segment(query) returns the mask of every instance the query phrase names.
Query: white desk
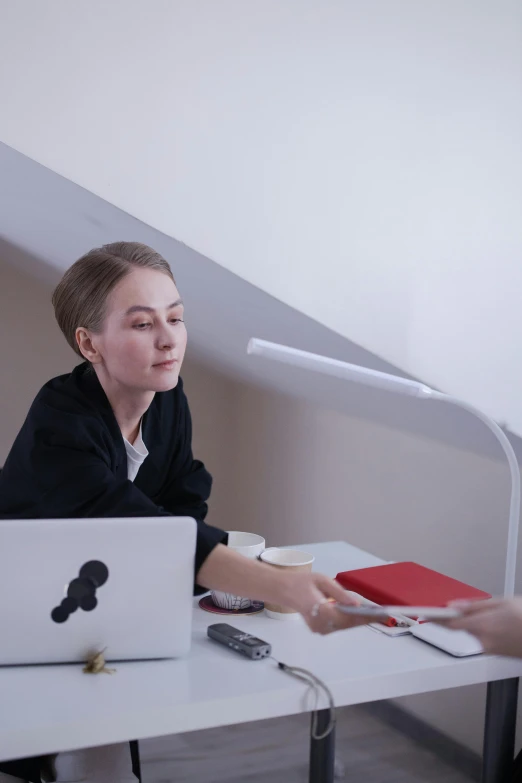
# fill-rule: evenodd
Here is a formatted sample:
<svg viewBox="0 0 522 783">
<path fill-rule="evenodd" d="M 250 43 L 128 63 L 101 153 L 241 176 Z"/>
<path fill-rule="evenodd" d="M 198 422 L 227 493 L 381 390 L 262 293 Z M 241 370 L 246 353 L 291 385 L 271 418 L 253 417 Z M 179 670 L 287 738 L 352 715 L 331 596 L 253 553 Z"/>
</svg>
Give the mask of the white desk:
<svg viewBox="0 0 522 783">
<path fill-rule="evenodd" d="M 83 675 L 80 665 L 0 668 L 0 761 L 124 741 L 159 736 L 303 712 L 309 709 L 303 697 L 306 687 L 278 669 L 273 661 L 249 661 L 206 639 L 207 625 L 228 619 L 201 611 L 195 602 L 192 654 L 185 660 L 117 664 L 116 675 Z M 441 689 L 519 677 L 522 673 L 522 661 L 483 656 L 458 660 L 411 637 L 391 638 L 364 627 L 323 637 L 311 634 L 301 618 L 282 622 L 259 616 L 231 618 L 230 623 L 271 642 L 276 659 L 312 670 L 329 685 L 338 707 Z M 380 564 L 384 562 L 341 541 L 302 547 L 316 555 L 315 569 L 333 576 L 342 570 Z"/>
</svg>

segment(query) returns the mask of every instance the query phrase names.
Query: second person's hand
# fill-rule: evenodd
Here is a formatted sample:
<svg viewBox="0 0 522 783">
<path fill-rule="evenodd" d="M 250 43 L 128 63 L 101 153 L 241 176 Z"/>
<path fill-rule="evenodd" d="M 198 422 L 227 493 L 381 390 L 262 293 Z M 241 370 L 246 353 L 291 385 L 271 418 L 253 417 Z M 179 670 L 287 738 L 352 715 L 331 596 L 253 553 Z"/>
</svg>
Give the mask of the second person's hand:
<svg viewBox="0 0 522 783">
<path fill-rule="evenodd" d="M 479 639 L 486 653 L 522 658 L 522 597 L 516 597 L 512 599 L 505 599 L 478 601 L 466 604 L 461 603 L 453 604 L 463 613 L 459 617 L 444 623 L 448 627 L 455 630 L 465 630 Z"/>
</svg>

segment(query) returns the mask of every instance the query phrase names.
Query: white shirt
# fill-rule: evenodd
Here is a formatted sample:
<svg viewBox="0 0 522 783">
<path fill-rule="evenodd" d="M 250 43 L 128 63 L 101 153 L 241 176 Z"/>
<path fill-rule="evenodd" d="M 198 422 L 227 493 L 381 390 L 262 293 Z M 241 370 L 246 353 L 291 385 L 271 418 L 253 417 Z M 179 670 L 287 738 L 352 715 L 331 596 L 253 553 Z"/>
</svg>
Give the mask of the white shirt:
<svg viewBox="0 0 522 783">
<path fill-rule="evenodd" d="M 138 472 L 141 465 L 148 455 L 148 451 L 143 441 L 142 434 L 142 424 L 140 421 L 140 429 L 134 444 L 131 444 L 127 439 L 123 438 L 127 456 L 127 465 L 128 479 L 133 482 Z"/>
</svg>

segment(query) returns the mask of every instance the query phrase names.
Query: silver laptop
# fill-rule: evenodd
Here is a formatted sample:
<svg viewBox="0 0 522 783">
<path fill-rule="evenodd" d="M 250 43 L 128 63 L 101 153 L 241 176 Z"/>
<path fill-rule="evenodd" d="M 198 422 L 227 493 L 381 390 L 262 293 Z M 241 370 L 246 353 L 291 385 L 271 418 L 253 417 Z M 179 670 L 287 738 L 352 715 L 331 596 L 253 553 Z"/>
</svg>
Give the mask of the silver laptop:
<svg viewBox="0 0 522 783">
<path fill-rule="evenodd" d="M 193 519 L 177 517 L 147 517 L 118 519 L 0 520 L 0 665 L 86 661 L 94 653 L 103 650 L 106 660 L 168 658 L 186 655 L 190 649 L 196 537 L 196 524 Z"/>
</svg>

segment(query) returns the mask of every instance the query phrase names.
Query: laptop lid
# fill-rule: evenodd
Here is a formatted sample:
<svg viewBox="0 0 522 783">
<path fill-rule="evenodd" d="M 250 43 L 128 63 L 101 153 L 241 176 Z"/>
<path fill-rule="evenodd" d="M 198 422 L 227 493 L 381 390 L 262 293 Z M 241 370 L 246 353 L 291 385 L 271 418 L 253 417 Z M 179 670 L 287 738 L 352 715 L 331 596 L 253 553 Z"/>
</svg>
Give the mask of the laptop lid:
<svg viewBox="0 0 522 783">
<path fill-rule="evenodd" d="M 86 661 L 91 654 L 104 650 L 106 660 L 165 658 L 187 655 L 190 647 L 197 523 L 193 519 L 177 517 L 147 517 L 118 519 L 1 520 L 0 528 L 0 665 Z"/>
</svg>

